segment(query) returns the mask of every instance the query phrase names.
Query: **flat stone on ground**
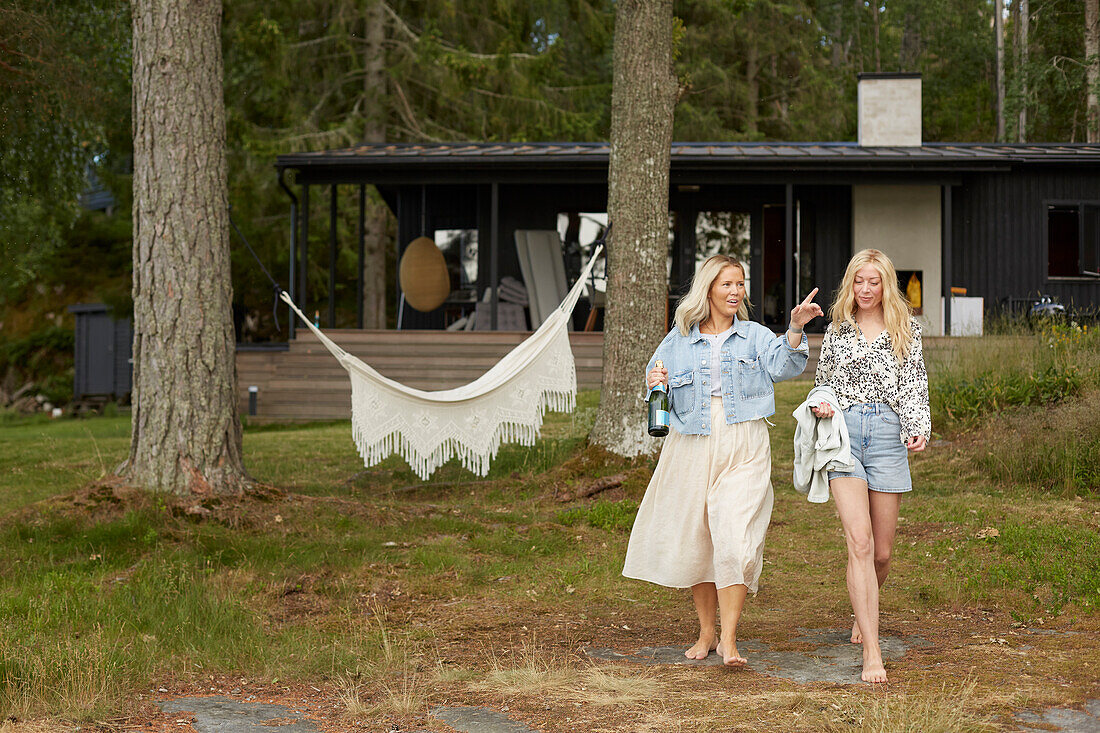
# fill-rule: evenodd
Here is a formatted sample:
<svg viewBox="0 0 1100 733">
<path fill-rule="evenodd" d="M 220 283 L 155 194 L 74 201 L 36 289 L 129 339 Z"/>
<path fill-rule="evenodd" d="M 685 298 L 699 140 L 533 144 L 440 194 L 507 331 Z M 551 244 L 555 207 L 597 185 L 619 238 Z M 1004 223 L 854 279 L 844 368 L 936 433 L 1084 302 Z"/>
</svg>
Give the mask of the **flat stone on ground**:
<svg viewBox="0 0 1100 733">
<path fill-rule="evenodd" d="M 765 643 L 751 640 L 738 642 L 738 649 L 750 660 L 746 668 L 767 675 L 802 683 L 821 682 L 848 684 L 862 683 L 860 676 L 862 669 L 862 647 L 849 641 L 850 631 L 809 630 L 801 629 L 802 635 L 791 641 L 815 647 L 810 652 L 773 650 Z M 591 658 L 608 661 L 629 661 L 652 665 L 669 664 L 691 666 L 723 666 L 719 655 L 713 651 L 705 660 L 690 660 L 683 656 L 687 646 L 666 647 L 645 647 L 633 653 L 622 653 L 608 648 L 585 648 L 585 653 Z M 926 640 L 916 636 L 893 637 L 885 636 L 880 639 L 884 659 L 888 661 L 902 658 L 908 649 L 930 645 Z"/>
<path fill-rule="evenodd" d="M 1065 733 L 1100 733 L 1100 699 L 1092 699 L 1085 702 L 1084 711 L 1071 708 L 1051 708 L 1038 712 L 1027 710 L 1017 713 L 1015 717 L 1019 721 L 1026 724 L 1043 725 L 1043 729 L 1026 725 L 1023 730 L 1035 731 L 1040 730 L 1053 730 Z"/>
<path fill-rule="evenodd" d="M 243 702 L 235 701 L 225 697 L 191 697 L 157 702 L 161 710 L 167 713 L 190 712 L 195 716 L 192 726 L 197 733 L 320 733 L 319 729 L 302 714 L 281 705 Z"/>
<path fill-rule="evenodd" d="M 449 707 L 439 706 L 431 709 L 431 714 L 462 733 L 536 733 L 531 728 L 510 719 L 504 715 L 495 711 L 480 707 Z"/>
</svg>

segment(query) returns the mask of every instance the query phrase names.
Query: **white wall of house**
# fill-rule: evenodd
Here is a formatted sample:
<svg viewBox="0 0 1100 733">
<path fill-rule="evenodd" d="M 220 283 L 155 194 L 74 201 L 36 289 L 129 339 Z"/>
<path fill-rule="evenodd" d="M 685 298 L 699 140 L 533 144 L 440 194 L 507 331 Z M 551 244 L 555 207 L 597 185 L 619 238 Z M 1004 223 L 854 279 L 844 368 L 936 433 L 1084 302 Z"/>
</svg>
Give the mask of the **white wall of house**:
<svg viewBox="0 0 1100 733">
<path fill-rule="evenodd" d="M 939 186 L 915 185 L 856 185 L 852 189 L 853 253 L 866 248 L 879 249 L 889 256 L 898 270 L 919 270 L 923 272 L 922 315 L 918 317 L 926 335 L 942 335 L 941 298 L 942 235 L 941 228 L 941 192 Z"/>
</svg>

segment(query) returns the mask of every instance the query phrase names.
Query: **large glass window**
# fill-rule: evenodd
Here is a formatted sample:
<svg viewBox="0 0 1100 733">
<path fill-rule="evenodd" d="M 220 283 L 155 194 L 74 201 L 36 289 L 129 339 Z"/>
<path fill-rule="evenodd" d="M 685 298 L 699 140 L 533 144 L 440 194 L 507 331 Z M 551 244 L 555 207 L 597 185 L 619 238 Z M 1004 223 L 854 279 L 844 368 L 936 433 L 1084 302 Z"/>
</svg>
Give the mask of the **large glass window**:
<svg viewBox="0 0 1100 733">
<path fill-rule="evenodd" d="M 1047 205 L 1047 231 L 1048 277 L 1098 277 L 1100 266 L 1100 202 L 1073 202 Z"/>
<path fill-rule="evenodd" d="M 750 263 L 750 214 L 746 212 L 724 211 L 702 211 L 697 213 L 695 227 L 696 248 L 695 257 L 695 273 L 709 257 L 719 254 L 730 256 L 742 262 L 746 269 L 746 291 L 750 292 L 751 275 L 749 271 Z"/>
<path fill-rule="evenodd" d="M 608 223 L 607 212 L 564 212 L 557 215 L 557 228 L 563 243 L 567 277 L 572 282 L 592 255 L 593 246 L 605 233 Z M 601 256 L 600 260 L 595 264 L 590 280 L 596 291 L 602 295 L 606 290 L 606 273 L 605 269 L 606 257 Z M 586 286 L 583 297 L 587 298 L 591 297 Z"/>
<path fill-rule="evenodd" d="M 478 229 L 437 229 L 434 233 L 434 241 L 444 255 L 450 279 L 452 295 L 458 297 L 465 295 L 472 297 L 476 286 L 478 271 Z"/>
</svg>

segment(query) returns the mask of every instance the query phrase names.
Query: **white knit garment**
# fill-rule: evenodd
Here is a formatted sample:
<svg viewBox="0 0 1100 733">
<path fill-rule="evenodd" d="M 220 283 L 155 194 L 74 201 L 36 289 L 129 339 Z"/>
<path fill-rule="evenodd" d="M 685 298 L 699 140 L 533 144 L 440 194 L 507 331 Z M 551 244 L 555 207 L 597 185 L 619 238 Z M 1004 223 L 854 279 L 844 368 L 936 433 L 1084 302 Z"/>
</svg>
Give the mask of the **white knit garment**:
<svg viewBox="0 0 1100 733">
<path fill-rule="evenodd" d="M 365 466 L 375 465 L 394 452 L 399 453 L 421 480 L 427 480 L 433 472 L 456 456 L 469 471 L 484 477 L 503 442 L 532 446 L 539 435 L 545 410 L 572 411 L 576 403 L 576 370 L 567 332 L 570 316 L 592 266 L 600 253 L 601 247 L 592 256 L 571 291 L 539 328 L 474 382 L 451 390 L 427 391 L 409 388 L 384 376 L 334 343 L 309 321 L 284 291 L 281 296 L 349 373 L 352 389 L 352 435 Z"/>
</svg>

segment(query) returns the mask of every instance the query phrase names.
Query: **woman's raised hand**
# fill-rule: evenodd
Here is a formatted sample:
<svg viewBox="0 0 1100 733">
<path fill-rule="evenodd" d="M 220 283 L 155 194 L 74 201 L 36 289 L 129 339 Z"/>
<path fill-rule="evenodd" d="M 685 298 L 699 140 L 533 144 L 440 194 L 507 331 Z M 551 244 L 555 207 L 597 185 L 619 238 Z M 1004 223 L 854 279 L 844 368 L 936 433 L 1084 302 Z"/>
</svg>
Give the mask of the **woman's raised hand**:
<svg viewBox="0 0 1100 733">
<path fill-rule="evenodd" d="M 647 373 L 647 386 L 651 389 L 661 382 L 667 386 L 667 369 L 656 367 Z"/>
<path fill-rule="evenodd" d="M 812 301 L 815 296 L 818 292 L 818 288 L 814 288 L 801 303 L 792 310 L 791 317 L 791 326 L 796 329 L 800 330 L 811 320 L 815 317 L 824 315 L 821 307 Z"/>
</svg>

